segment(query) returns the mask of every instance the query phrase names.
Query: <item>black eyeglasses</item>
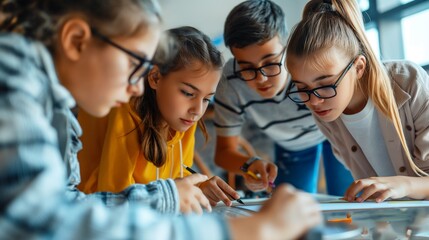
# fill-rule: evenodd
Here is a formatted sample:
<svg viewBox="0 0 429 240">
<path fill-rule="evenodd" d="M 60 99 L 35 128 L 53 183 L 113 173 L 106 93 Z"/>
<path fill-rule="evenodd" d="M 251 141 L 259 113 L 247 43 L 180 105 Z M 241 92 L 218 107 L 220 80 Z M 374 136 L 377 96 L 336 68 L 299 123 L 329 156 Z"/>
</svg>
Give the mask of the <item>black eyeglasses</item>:
<svg viewBox="0 0 429 240">
<path fill-rule="evenodd" d="M 283 65 L 285 54 L 285 48 L 281 51 L 282 56 L 280 62 L 276 63 L 270 63 L 265 65 L 258 68 L 248 68 L 237 71 L 236 70 L 236 66 L 237 62 L 234 58 L 233 71 L 235 75 L 235 76 L 239 78 L 244 81 L 251 81 L 256 79 L 257 77 L 257 73 L 260 72 L 263 76 L 270 77 L 276 76 L 280 74 L 281 72 L 281 66 Z"/>
<path fill-rule="evenodd" d="M 323 86 L 315 88 L 310 90 L 306 90 L 290 91 L 291 87 L 292 89 L 293 84 L 290 84 L 287 91 L 288 97 L 293 101 L 297 103 L 304 103 L 310 100 L 312 94 L 319 98 L 323 99 L 327 99 L 335 97 L 337 93 L 336 89 L 349 70 L 350 70 L 356 60 L 358 56 L 357 56 L 348 64 L 334 84 L 332 85 Z"/>
<path fill-rule="evenodd" d="M 133 52 L 123 47 L 109 39 L 108 37 L 100 33 L 95 29 L 91 28 L 92 33 L 101 40 L 122 51 L 139 61 L 135 68 L 130 75 L 128 79 L 128 83 L 131 85 L 135 85 L 148 74 L 150 70 L 153 66 L 153 62 L 152 61 Z"/>
</svg>

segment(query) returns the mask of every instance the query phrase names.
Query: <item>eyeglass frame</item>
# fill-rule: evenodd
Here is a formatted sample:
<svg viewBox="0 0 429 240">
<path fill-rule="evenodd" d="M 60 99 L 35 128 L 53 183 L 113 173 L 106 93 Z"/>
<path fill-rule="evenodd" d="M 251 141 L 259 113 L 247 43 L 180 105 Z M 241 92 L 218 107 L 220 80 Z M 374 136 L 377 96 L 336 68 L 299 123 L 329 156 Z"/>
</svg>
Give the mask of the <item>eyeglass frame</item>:
<svg viewBox="0 0 429 240">
<path fill-rule="evenodd" d="M 336 90 L 338 86 L 344 78 L 345 76 L 354 64 L 357 59 L 359 55 L 354 58 L 349 63 L 335 82 L 334 84 L 322 86 L 308 90 L 289 91 L 291 90 L 291 89 L 294 84 L 292 83 L 290 84 L 286 93 L 288 97 L 288 98 L 297 103 L 304 103 L 310 101 L 311 97 L 311 93 L 312 94 L 318 98 L 323 99 L 329 99 L 335 97 L 337 94 L 337 90 Z M 323 88 L 331 88 L 333 89 L 335 94 L 329 97 L 323 97 L 319 95 L 316 91 Z M 304 101 L 300 100 L 301 101 L 296 101 L 296 99 L 291 98 L 290 95 L 292 93 L 306 93 L 308 97 L 308 100 Z"/>
<path fill-rule="evenodd" d="M 281 75 L 281 66 L 285 65 L 284 64 L 286 49 L 286 47 L 284 47 L 280 53 L 279 54 L 279 55 L 282 54 L 282 56 L 280 60 L 280 62 L 274 63 L 269 63 L 258 68 L 248 68 L 237 71 L 236 69 L 237 61 L 234 57 L 234 61 L 233 68 L 234 77 L 236 77 L 243 81 L 247 82 L 250 81 L 254 81 L 257 77 L 259 71 L 263 76 L 267 77 L 271 77 L 278 76 L 280 73 Z M 279 71 L 277 74 L 271 75 L 266 75 L 266 74 L 263 70 L 263 68 L 270 66 L 273 66 L 276 65 L 279 67 Z M 253 79 L 246 79 L 242 78 L 240 72 L 245 71 L 250 71 L 248 70 L 253 70 L 255 74 Z"/>
<path fill-rule="evenodd" d="M 120 50 L 125 53 L 139 61 L 139 63 L 132 72 L 129 77 L 128 80 L 129 85 L 136 85 L 142 79 L 147 75 L 152 68 L 154 64 L 153 61 L 145 57 L 140 56 L 132 51 L 125 48 L 115 42 L 108 37 L 102 34 L 97 30 L 95 28 L 91 28 L 91 30 L 92 34 L 101 40 Z M 149 64 L 148 65 L 144 71 L 140 76 L 136 78 L 138 80 L 132 81 L 133 74 L 134 75 L 142 66 L 143 68 L 145 64 Z"/>
</svg>

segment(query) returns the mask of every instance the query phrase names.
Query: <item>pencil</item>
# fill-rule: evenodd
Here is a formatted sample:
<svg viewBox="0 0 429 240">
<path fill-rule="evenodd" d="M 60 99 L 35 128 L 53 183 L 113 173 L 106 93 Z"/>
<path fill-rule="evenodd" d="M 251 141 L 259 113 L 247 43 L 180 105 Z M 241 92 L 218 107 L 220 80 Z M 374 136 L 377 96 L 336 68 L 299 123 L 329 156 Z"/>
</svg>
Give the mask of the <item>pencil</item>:
<svg viewBox="0 0 429 240">
<path fill-rule="evenodd" d="M 188 171 L 193 174 L 196 174 L 197 172 L 191 168 L 183 164 L 183 165 L 187 171 Z M 240 199 L 236 199 L 229 194 L 225 192 L 228 196 L 234 200 L 235 200 L 241 204 L 245 205 L 245 203 Z"/>
<path fill-rule="evenodd" d="M 260 180 L 260 176 L 259 178 L 258 175 L 257 175 L 253 172 L 248 170 L 243 173 L 245 173 L 252 177 L 252 178 L 256 180 Z M 271 188 L 275 188 L 275 184 L 271 181 L 268 183 Z"/>
</svg>

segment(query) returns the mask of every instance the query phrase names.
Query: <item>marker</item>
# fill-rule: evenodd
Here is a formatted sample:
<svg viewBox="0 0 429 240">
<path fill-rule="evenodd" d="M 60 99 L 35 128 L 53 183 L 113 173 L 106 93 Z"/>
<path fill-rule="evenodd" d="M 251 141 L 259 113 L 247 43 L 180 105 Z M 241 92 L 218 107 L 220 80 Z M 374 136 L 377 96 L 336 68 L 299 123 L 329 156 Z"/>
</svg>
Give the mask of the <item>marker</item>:
<svg viewBox="0 0 429 240">
<path fill-rule="evenodd" d="M 337 223 L 339 222 L 346 223 L 350 223 L 348 224 L 352 223 L 352 218 L 350 213 L 347 213 L 346 216 L 346 218 L 335 218 L 327 220 L 327 222 Z"/>
<path fill-rule="evenodd" d="M 193 174 L 196 174 L 197 172 L 191 168 L 183 164 L 183 168 L 184 166 L 186 170 Z M 245 203 L 240 199 L 236 199 L 229 194 L 225 192 L 227 195 L 241 204 L 245 205 Z"/>
</svg>

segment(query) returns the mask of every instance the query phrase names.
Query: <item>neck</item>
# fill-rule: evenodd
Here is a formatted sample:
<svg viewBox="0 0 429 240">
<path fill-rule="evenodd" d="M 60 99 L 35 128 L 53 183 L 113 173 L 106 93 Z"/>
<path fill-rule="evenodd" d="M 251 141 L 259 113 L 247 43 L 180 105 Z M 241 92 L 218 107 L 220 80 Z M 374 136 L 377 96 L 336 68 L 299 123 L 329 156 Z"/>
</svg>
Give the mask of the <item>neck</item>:
<svg viewBox="0 0 429 240">
<path fill-rule="evenodd" d="M 364 93 L 364 90 L 357 87 L 354 92 L 349 104 L 343 113 L 349 115 L 358 113 L 364 109 L 368 100 L 368 96 Z"/>
</svg>

